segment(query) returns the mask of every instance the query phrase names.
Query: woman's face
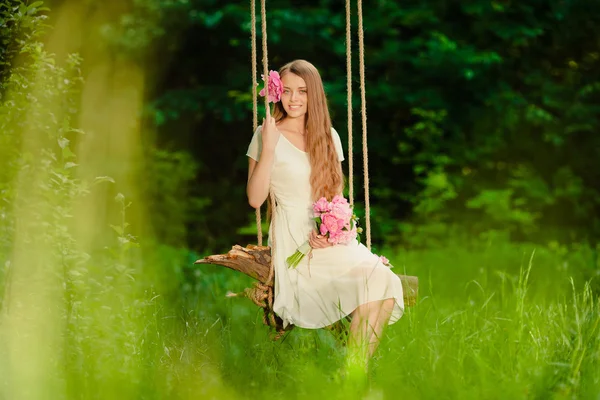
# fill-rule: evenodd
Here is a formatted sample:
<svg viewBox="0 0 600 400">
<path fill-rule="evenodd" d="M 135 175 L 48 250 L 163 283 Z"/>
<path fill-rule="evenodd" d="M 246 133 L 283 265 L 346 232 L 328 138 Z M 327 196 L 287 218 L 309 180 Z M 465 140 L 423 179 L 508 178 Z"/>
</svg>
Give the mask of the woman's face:
<svg viewBox="0 0 600 400">
<path fill-rule="evenodd" d="M 307 111 L 307 104 L 308 100 L 306 83 L 302 77 L 287 71 L 281 78 L 283 85 L 283 93 L 281 98 L 282 104 L 288 116 L 294 118 L 303 117 Z"/>
</svg>

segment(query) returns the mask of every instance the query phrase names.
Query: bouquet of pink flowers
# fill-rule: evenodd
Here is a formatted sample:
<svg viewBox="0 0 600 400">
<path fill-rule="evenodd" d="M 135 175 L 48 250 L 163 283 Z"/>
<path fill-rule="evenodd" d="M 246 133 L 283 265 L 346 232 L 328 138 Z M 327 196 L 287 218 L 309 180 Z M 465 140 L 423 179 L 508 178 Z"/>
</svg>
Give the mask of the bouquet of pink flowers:
<svg viewBox="0 0 600 400">
<path fill-rule="evenodd" d="M 358 219 L 353 212 L 352 207 L 344 197 L 337 195 L 329 202 L 324 196 L 313 204 L 313 211 L 317 229 L 320 234 L 326 237 L 329 243 L 336 244 L 346 244 L 355 239 L 360 242 L 360 234 L 363 228 L 357 227 Z M 306 254 L 313 250 L 308 241 L 307 241 L 297 249 L 295 253 L 288 257 L 286 261 L 290 267 L 296 267 Z"/>
</svg>

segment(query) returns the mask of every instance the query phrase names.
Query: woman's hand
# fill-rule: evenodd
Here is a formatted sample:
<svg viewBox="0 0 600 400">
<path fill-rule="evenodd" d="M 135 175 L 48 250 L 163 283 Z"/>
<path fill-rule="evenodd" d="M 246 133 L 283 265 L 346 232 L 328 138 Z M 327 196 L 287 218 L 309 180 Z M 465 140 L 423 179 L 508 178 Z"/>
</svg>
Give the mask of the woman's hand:
<svg viewBox="0 0 600 400">
<path fill-rule="evenodd" d="M 262 141 L 263 151 L 267 151 L 270 152 L 274 151 L 277 144 L 281 135 L 276 126 L 276 121 L 271 115 L 269 106 L 267 106 L 266 115 L 266 119 L 263 119 L 262 130 Z"/>
<path fill-rule="evenodd" d="M 330 247 L 334 245 L 328 242 L 326 237 L 323 236 L 318 234 L 316 230 L 312 230 L 309 239 L 309 243 L 312 248 L 315 249 L 320 249 Z"/>
</svg>

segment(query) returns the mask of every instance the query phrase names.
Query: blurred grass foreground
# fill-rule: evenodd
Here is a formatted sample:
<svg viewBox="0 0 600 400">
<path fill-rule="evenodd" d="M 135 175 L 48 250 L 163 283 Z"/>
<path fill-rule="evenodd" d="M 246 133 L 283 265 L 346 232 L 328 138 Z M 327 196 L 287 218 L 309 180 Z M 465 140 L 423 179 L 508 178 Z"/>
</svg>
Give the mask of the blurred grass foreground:
<svg viewBox="0 0 600 400">
<path fill-rule="evenodd" d="M 239 291 L 251 283 L 248 278 L 218 267 L 194 268 L 193 260 L 214 250 L 208 247 L 199 254 L 189 249 L 179 232 L 185 231 L 185 212 L 178 213 L 176 204 L 188 201 L 179 190 L 194 178 L 194 165 L 187 154 L 156 149 L 142 121 L 149 81 L 148 71 L 87 33 L 107 28 L 108 19 L 123 3 L 108 2 L 89 16 L 86 2 L 64 1 L 51 13 L 42 2 L 3 1 L 0 5 L 0 28 L 3 39 L 0 114 L 0 400 L 47 399 L 241 399 L 274 396 L 291 398 L 456 399 L 600 399 L 600 314 L 597 247 L 584 241 L 573 245 L 516 243 L 489 235 L 482 241 L 446 243 L 435 247 L 407 249 L 383 242 L 382 250 L 397 268 L 420 278 L 420 300 L 386 334 L 375 359 L 367 389 L 353 391 L 340 376 L 345 351 L 327 331 L 293 330 L 278 342 L 271 341 L 258 309 L 248 301 L 224 298 L 228 290 Z M 79 40 L 90 45 L 84 80 L 81 55 L 70 52 Z M 170 241 L 161 240 L 165 221 L 169 224 Z M 162 201 L 166 215 L 153 212 L 157 201 Z M 56 24 L 52 30 L 47 27 L 48 14 Z M 158 24 L 161 13 L 147 15 Z"/>
</svg>

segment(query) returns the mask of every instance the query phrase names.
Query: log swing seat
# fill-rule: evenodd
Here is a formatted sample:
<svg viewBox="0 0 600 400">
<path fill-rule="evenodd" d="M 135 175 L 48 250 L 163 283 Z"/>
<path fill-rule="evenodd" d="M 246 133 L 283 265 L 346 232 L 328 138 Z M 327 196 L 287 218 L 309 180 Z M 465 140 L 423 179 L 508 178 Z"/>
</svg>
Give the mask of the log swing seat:
<svg viewBox="0 0 600 400">
<path fill-rule="evenodd" d="M 262 245 L 261 211 L 259 207 L 256 211 L 257 239 L 258 245 L 248 245 L 244 247 L 235 244 L 227 254 L 211 255 L 196 261 L 195 264 L 209 264 L 223 266 L 242 273 L 256 280 L 252 286 L 237 294 L 228 294 L 228 297 L 247 297 L 263 310 L 263 323 L 275 330 L 274 340 L 278 339 L 288 330 L 293 329 L 292 324 L 283 329 L 283 321 L 273 312 L 274 282 L 274 268 L 271 256 L 271 247 Z M 360 72 L 361 90 L 362 141 L 365 201 L 366 246 L 371 251 L 368 164 L 366 110 L 364 67 L 364 40 L 362 14 L 362 0 L 357 0 Z M 346 0 L 346 30 L 348 135 L 349 187 L 349 204 L 354 205 L 353 186 L 352 102 L 351 67 L 351 9 L 350 0 Z M 402 283 L 405 306 L 415 306 L 418 295 L 418 277 L 414 276 L 398 275 Z M 251 33 L 253 90 L 257 88 L 256 47 L 256 23 L 255 0 L 251 0 Z M 266 10 L 266 0 L 261 0 L 261 14 L 263 63 L 264 77 L 268 77 Z M 257 94 L 253 92 L 253 132 L 258 128 Z M 272 191 L 269 198 L 271 223 L 275 223 L 274 210 L 276 204 Z M 344 330 L 342 320 L 326 328 L 339 333 Z M 265 85 L 265 108 L 268 109 L 268 85 Z"/>
</svg>

